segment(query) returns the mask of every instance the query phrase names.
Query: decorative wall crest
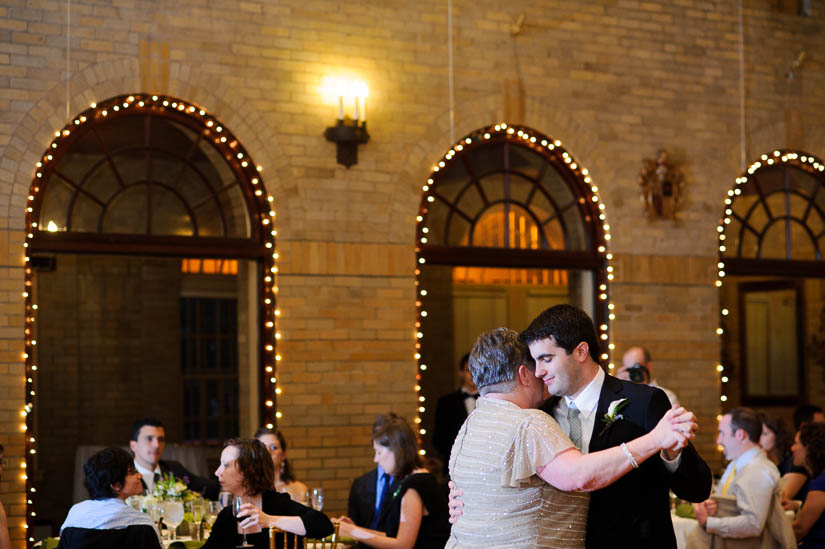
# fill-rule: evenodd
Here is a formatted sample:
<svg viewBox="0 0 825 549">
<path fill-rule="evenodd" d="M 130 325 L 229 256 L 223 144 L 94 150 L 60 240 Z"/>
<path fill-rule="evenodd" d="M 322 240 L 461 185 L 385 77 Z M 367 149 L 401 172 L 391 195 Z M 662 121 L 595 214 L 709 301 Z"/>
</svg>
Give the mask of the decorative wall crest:
<svg viewBox="0 0 825 549">
<path fill-rule="evenodd" d="M 661 148 L 655 158 L 647 158 L 643 160 L 643 168 L 640 174 L 639 182 L 641 194 L 641 200 L 649 221 L 660 218 L 665 219 L 670 219 L 676 222 L 676 215 L 682 204 L 682 189 L 684 182 L 684 178 L 680 171 L 667 161 L 667 151 Z"/>
</svg>

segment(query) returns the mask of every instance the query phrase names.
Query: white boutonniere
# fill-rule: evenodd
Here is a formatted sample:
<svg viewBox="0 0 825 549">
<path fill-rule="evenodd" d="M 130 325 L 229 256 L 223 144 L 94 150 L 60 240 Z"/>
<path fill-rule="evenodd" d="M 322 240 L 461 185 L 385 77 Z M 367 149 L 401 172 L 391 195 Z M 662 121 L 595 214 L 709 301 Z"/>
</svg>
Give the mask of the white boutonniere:
<svg viewBox="0 0 825 549">
<path fill-rule="evenodd" d="M 608 411 L 604 415 L 601 420 L 605 425 L 599 435 L 600 436 L 604 435 L 613 425 L 617 421 L 623 419 L 623 415 L 619 413 L 625 407 L 630 404 L 630 400 L 627 398 L 623 398 L 611 402 L 608 407 Z"/>
</svg>

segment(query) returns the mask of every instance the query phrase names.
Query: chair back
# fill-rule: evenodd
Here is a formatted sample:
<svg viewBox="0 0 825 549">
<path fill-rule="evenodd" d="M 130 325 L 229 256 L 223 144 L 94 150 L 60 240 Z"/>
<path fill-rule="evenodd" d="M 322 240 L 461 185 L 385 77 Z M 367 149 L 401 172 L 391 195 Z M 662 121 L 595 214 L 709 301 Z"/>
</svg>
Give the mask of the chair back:
<svg viewBox="0 0 825 549">
<path fill-rule="evenodd" d="M 269 527 L 269 549 L 289 549 L 290 545 L 288 541 L 291 538 L 296 540 L 292 547 L 299 549 L 297 540 L 303 540 L 299 548 L 306 549 L 310 547 L 313 549 L 336 549 L 339 531 L 339 522 L 334 523 L 334 531 L 329 540 L 316 540 L 298 536 L 284 531 L 274 526 Z M 278 545 L 278 540 L 280 540 L 280 548 Z"/>
</svg>

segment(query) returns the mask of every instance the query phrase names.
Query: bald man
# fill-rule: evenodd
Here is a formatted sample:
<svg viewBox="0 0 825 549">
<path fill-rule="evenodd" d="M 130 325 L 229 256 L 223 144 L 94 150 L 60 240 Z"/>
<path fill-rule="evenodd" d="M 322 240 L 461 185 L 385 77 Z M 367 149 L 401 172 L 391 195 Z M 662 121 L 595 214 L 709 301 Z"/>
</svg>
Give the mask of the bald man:
<svg viewBox="0 0 825 549">
<path fill-rule="evenodd" d="M 648 350 L 639 346 L 633 346 L 627 350 L 623 356 L 621 367 L 616 374 L 618 378 L 645 384 L 662 390 L 667 396 L 670 401 L 671 405 L 679 405 L 676 394 L 672 391 L 657 384 L 652 375 L 653 367 L 651 356 Z"/>
</svg>

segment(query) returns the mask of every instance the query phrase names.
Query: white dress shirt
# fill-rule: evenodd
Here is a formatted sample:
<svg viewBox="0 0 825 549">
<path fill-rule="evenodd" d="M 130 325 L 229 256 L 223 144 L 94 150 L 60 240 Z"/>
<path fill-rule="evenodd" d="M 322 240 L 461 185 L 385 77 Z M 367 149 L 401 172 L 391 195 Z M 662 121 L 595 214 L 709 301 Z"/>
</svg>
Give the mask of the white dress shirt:
<svg viewBox="0 0 825 549">
<path fill-rule="evenodd" d="M 747 538 L 760 536 L 765 526 L 774 489 L 779 479 L 778 469 L 766 456 L 761 448 L 757 446 L 747 451 L 729 464 L 716 489 L 716 494 L 720 494 L 732 472 L 735 463 L 736 471 L 726 493 L 736 497 L 736 503 L 739 514 L 731 517 L 707 517 L 706 532 L 728 538 Z"/>
<path fill-rule="evenodd" d="M 561 398 L 554 411 L 554 417 L 564 432 L 569 436 L 570 432 L 568 417 L 569 403 L 573 402 L 580 412 L 580 416 L 582 436 L 581 453 L 586 454 L 589 450 L 589 446 L 596 419 L 596 411 L 605 376 L 604 372 L 600 367 L 595 376 L 587 385 L 574 395 Z"/>
<path fill-rule="evenodd" d="M 149 493 L 152 494 L 154 491 L 155 484 L 154 477 L 155 473 L 162 475 L 161 470 L 158 463 L 155 468 L 154 471 L 147 469 L 141 465 L 135 459 L 134 464 L 139 473 L 140 473 Z"/>
</svg>

